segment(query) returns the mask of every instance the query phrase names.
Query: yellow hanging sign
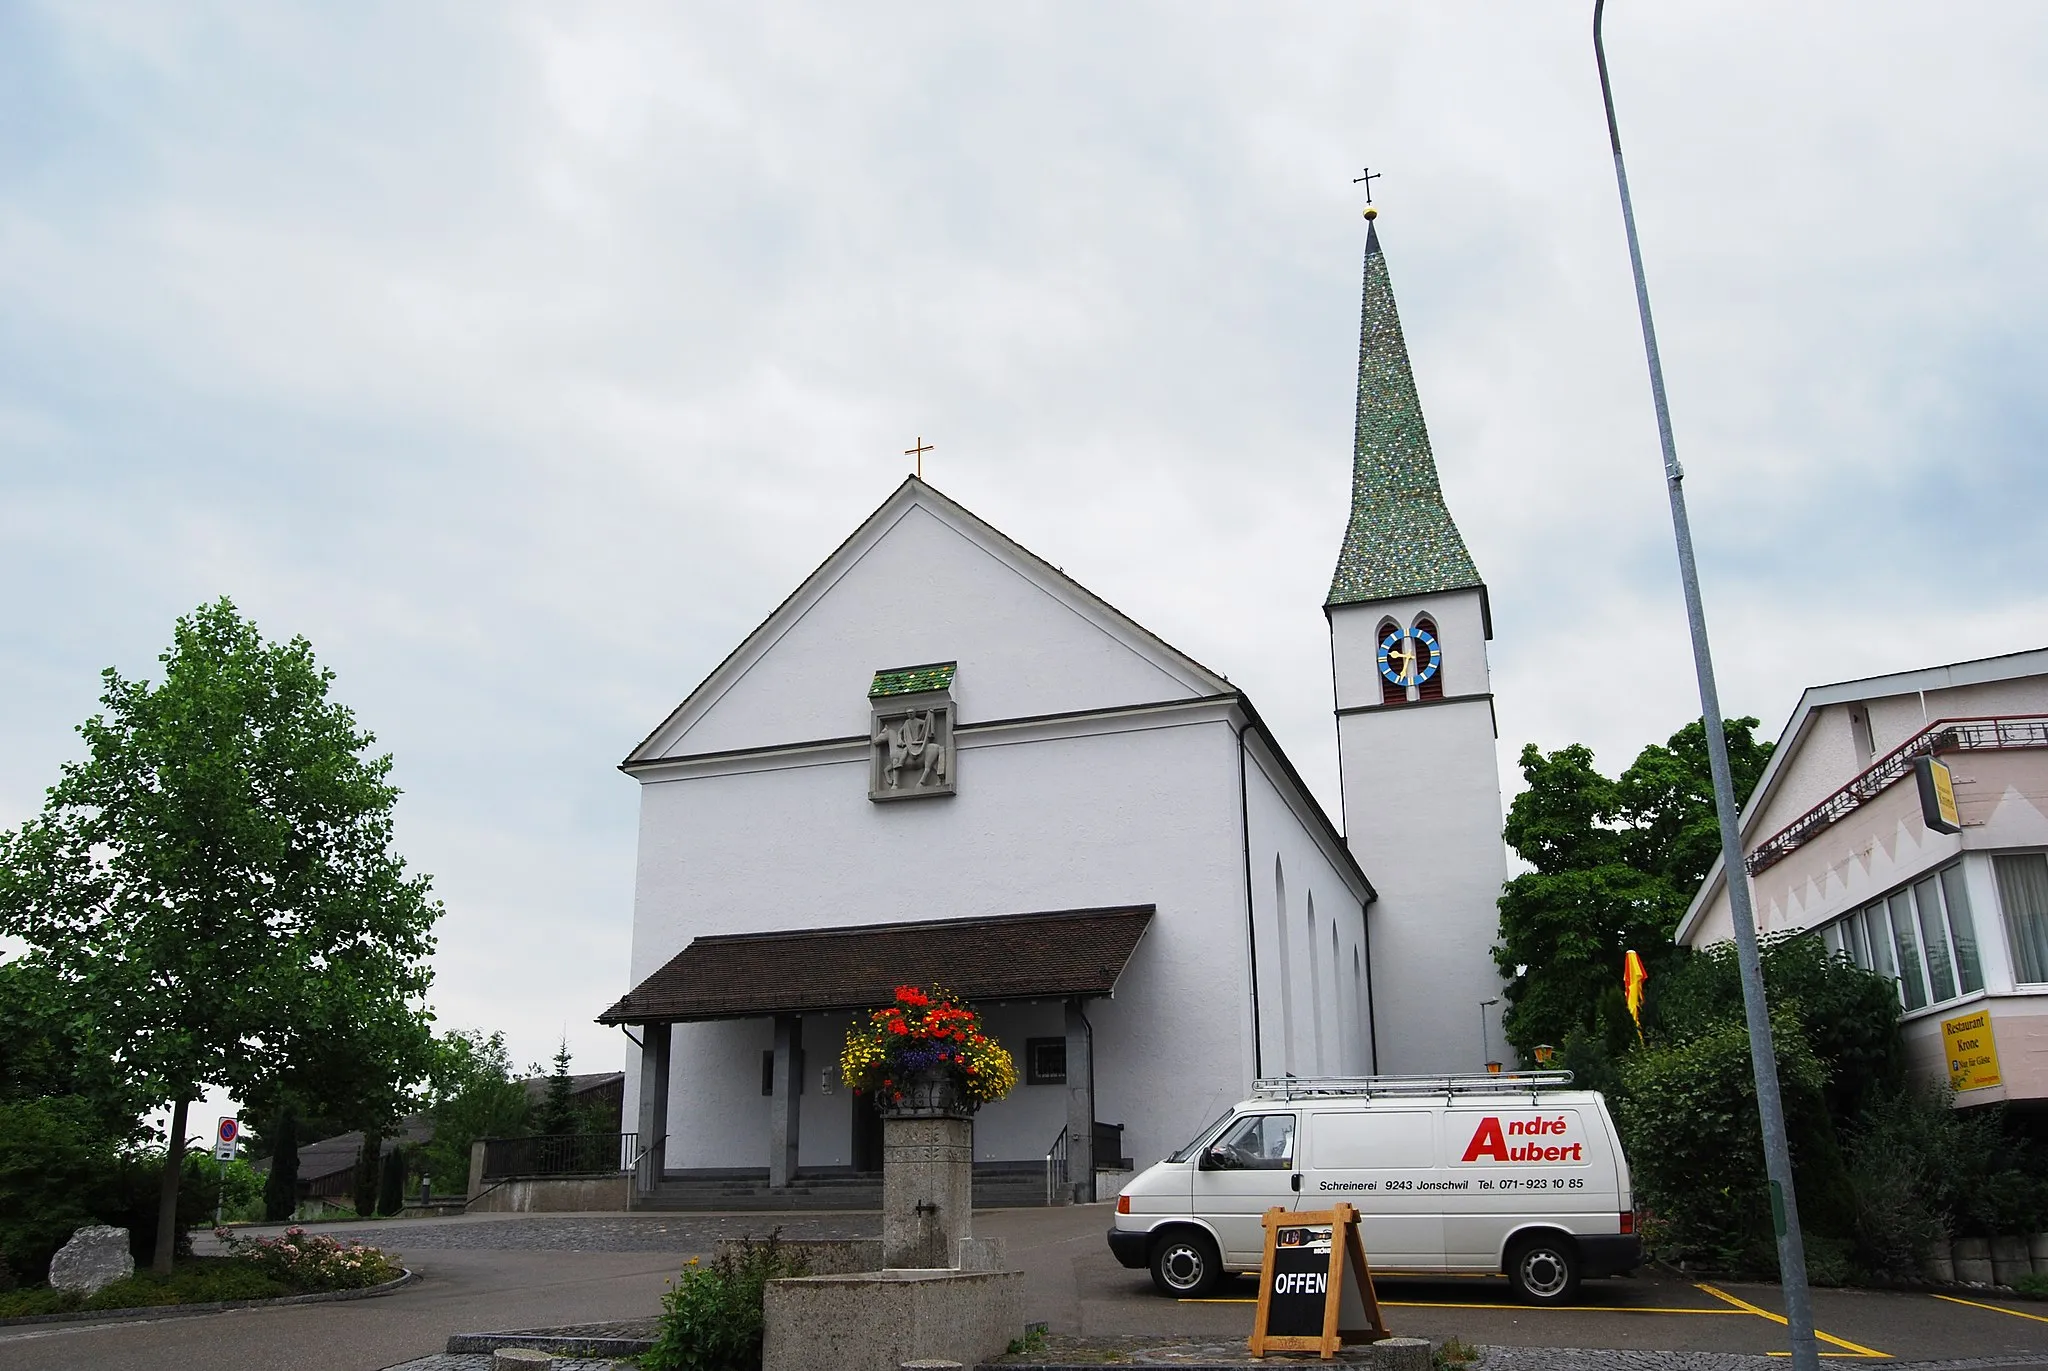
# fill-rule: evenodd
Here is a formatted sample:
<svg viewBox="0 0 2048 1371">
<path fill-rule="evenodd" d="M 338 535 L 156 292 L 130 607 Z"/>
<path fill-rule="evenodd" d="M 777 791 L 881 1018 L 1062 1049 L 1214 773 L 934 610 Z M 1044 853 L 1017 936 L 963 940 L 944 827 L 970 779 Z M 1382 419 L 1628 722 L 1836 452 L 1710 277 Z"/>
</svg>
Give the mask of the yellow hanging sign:
<svg viewBox="0 0 2048 1371">
<path fill-rule="evenodd" d="M 1972 1013 L 1944 1020 L 1941 1025 L 1945 1058 L 1952 1087 L 1959 1092 L 2002 1085 L 2002 1081 L 1993 1031 L 1987 1009 L 1980 1009 Z"/>
</svg>

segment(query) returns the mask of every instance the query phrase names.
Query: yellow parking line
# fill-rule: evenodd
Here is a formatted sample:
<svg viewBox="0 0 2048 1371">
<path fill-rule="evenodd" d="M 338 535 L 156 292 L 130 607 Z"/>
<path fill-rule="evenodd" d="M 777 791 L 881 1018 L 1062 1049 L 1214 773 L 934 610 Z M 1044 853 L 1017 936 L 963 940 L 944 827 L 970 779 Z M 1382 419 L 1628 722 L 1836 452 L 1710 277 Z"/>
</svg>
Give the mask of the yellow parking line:
<svg viewBox="0 0 2048 1371">
<path fill-rule="evenodd" d="M 1935 1298 L 1962 1305 L 1990 1310 L 2033 1321 L 2048 1323 L 2048 1318 L 1998 1306 L 1937 1294 Z"/>
<path fill-rule="evenodd" d="M 1789 1326 L 1786 1318 L 1738 1298 L 1709 1284 L 1697 1283 L 1696 1288 L 1729 1303 L 1739 1309 L 1774 1322 L 1782 1326 Z M 1834 1336 L 1815 1328 L 1815 1338 L 1846 1350 L 1849 1354 L 1864 1358 L 1887 1359 L 1889 1355 Z"/>
</svg>

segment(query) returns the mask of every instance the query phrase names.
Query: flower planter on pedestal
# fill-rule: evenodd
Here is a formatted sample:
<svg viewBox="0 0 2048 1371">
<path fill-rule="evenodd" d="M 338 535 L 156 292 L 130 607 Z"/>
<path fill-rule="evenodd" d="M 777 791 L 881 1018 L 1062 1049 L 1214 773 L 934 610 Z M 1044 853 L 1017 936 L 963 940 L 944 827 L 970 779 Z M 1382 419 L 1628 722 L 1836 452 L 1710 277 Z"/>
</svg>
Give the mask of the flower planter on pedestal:
<svg viewBox="0 0 2048 1371">
<path fill-rule="evenodd" d="M 978 1108 L 978 1103 L 972 1100 L 960 1073 L 949 1068 L 935 1067 L 912 1073 L 877 1092 L 875 1106 L 884 1119 L 969 1119 Z"/>
</svg>

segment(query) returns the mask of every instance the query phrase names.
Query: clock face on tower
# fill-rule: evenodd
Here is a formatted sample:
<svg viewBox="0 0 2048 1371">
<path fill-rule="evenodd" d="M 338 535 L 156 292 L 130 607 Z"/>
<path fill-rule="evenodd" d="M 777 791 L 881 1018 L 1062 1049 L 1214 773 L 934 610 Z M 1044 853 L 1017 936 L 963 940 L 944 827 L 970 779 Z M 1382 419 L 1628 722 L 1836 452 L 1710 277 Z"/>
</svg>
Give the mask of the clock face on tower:
<svg viewBox="0 0 2048 1371">
<path fill-rule="evenodd" d="M 1440 668 L 1441 650 L 1436 636 L 1420 627 L 1410 630 L 1393 629 L 1383 639 L 1378 647 L 1377 661 L 1380 672 L 1387 681 L 1399 686 L 1418 686 L 1432 679 Z"/>
</svg>

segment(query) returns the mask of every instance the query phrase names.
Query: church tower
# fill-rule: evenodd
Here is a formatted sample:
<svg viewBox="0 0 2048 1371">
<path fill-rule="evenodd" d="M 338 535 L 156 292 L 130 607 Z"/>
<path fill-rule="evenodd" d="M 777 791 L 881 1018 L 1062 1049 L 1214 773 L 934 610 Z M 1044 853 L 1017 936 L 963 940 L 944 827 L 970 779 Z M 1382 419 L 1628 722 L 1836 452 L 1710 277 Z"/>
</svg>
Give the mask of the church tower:
<svg viewBox="0 0 2048 1371">
<path fill-rule="evenodd" d="M 1486 653 L 1492 631 L 1487 591 L 1443 498 L 1383 253 L 1373 224 L 1365 251 L 1351 514 L 1325 609 L 1331 636 L 1344 827 L 1348 846 L 1374 882 L 1379 898 L 1368 913 L 1376 1070 L 1385 1073 L 1475 1071 L 1509 1052 L 1500 1031 L 1502 981 L 1491 956 L 1498 925 L 1497 900 L 1506 877 L 1495 726 Z"/>
</svg>

